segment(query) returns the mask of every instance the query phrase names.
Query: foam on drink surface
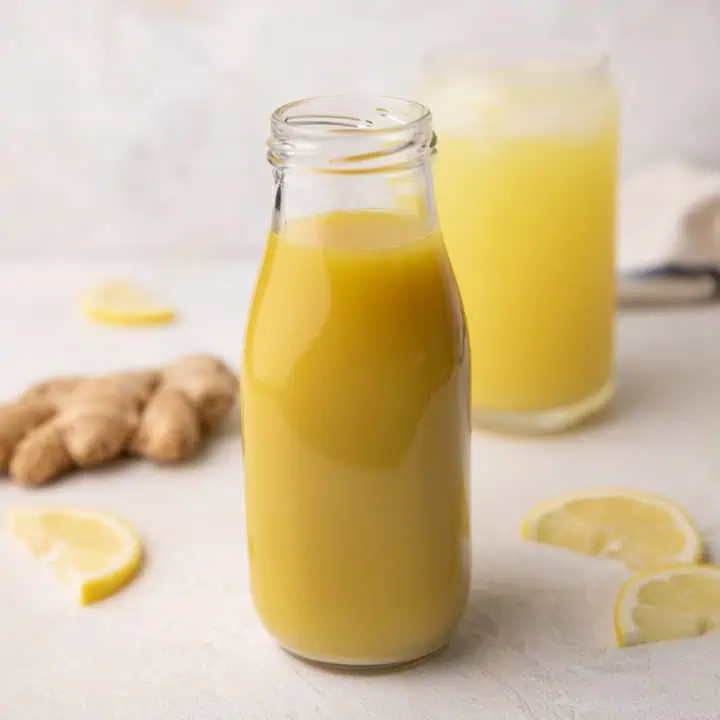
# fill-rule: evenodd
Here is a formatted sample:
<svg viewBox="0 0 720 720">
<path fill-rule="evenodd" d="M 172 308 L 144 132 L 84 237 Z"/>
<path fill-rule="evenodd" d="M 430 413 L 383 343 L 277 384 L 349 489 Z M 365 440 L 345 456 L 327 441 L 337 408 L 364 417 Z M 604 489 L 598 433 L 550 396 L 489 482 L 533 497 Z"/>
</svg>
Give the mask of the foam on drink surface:
<svg viewBox="0 0 720 720">
<path fill-rule="evenodd" d="M 615 122 L 617 107 L 616 99 L 611 85 L 604 79 L 571 74 L 535 72 L 530 68 L 479 72 L 457 72 L 453 77 L 426 85 L 423 100 L 432 111 L 434 127 L 438 134 L 483 139 L 515 139 L 539 137 L 552 137 L 569 141 L 591 139 L 606 131 L 609 125 Z"/>
</svg>

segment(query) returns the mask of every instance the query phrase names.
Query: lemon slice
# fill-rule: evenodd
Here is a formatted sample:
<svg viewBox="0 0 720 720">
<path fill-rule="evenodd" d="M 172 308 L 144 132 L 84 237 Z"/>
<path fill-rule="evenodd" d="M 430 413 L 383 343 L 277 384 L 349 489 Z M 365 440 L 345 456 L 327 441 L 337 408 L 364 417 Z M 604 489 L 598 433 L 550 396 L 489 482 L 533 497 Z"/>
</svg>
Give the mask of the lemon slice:
<svg viewBox="0 0 720 720">
<path fill-rule="evenodd" d="M 525 539 L 562 548 L 579 553 L 618 560 L 631 569 L 641 570 L 676 563 L 690 563 L 699 561 L 703 551 L 702 540 L 693 522 L 682 508 L 669 499 L 630 489 L 614 488 L 600 488 L 571 493 L 543 503 L 530 511 L 523 521 L 522 534 Z"/>
<path fill-rule="evenodd" d="M 680 564 L 636 574 L 627 581 L 619 593 L 615 607 L 614 620 L 617 645 L 624 646 L 699 636 L 720 629 L 720 567 L 711 565 L 684 565 Z"/>
<path fill-rule="evenodd" d="M 108 514 L 88 509 L 57 507 L 33 507 L 10 510 L 6 516 L 8 530 L 12 537 L 27 547 L 35 557 L 43 559 L 53 567 L 59 579 L 81 605 L 93 603 L 113 593 L 132 579 L 139 569 L 142 559 L 142 545 L 137 533 L 125 522 Z"/>
<path fill-rule="evenodd" d="M 96 286 L 90 289 L 82 299 L 82 306 L 86 314 L 95 321 L 107 324 L 120 325 L 137 325 L 160 324 L 172 322 L 175 318 L 176 314 L 173 308 L 165 304 L 150 293 L 143 289 L 126 282 L 118 281 L 111 281 Z"/>
</svg>

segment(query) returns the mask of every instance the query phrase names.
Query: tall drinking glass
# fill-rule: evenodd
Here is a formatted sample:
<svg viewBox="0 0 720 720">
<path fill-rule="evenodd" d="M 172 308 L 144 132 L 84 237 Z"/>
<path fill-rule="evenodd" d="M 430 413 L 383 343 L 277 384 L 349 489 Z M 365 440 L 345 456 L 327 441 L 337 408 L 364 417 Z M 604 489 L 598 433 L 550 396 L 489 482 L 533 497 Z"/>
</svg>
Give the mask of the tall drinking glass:
<svg viewBox="0 0 720 720">
<path fill-rule="evenodd" d="M 432 109 L 442 151 L 433 168 L 440 221 L 463 300 L 471 343 L 473 421 L 476 426 L 520 432 L 548 432 L 569 427 L 605 405 L 613 390 L 614 241 L 618 104 L 604 57 L 584 57 L 560 48 L 519 61 L 482 59 L 475 48 L 440 51 L 431 58 L 421 97 Z"/>
</svg>

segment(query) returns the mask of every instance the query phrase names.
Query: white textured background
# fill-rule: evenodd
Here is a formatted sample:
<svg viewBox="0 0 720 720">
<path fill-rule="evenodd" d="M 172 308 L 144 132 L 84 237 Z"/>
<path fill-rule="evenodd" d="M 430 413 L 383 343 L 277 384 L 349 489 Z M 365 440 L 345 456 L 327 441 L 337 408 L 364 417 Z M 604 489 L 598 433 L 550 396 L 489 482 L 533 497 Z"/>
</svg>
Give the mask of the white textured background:
<svg viewBox="0 0 720 720">
<path fill-rule="evenodd" d="M 592 34 L 611 50 L 624 103 L 623 167 L 627 170 L 671 152 L 720 167 L 720 1 L 714 0 L 399 0 L 1 0 L 0 5 L 0 249 L 4 252 L 112 257 L 133 254 L 222 256 L 256 251 L 261 246 L 269 209 L 270 174 L 263 163 L 267 116 L 275 104 L 306 95 L 359 90 L 405 95 L 412 93 L 422 56 L 435 44 L 470 34 L 479 41 L 502 32 L 510 38 L 519 18 L 552 35 Z"/>
</svg>

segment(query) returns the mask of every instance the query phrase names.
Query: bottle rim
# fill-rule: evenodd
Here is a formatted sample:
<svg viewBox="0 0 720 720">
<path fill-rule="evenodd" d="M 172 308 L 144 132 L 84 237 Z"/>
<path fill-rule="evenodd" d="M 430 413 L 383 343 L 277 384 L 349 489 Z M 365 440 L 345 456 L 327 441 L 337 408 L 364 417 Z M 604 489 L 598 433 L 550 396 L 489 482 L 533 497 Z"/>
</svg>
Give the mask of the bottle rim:
<svg viewBox="0 0 720 720">
<path fill-rule="evenodd" d="M 271 136 L 268 142 L 268 160 L 273 166 L 304 165 L 318 171 L 344 173 L 379 172 L 411 166 L 421 161 L 435 150 L 435 137 L 432 131 L 432 114 L 428 107 L 416 101 L 392 96 L 350 95 L 316 96 L 294 101 L 279 106 L 271 113 Z"/>
<path fill-rule="evenodd" d="M 360 133 L 369 135 L 402 132 L 431 122 L 431 112 L 426 106 L 416 101 L 398 97 L 369 95 L 325 95 L 306 98 L 285 103 L 274 110 L 271 116 L 271 127 L 273 131 L 281 129 L 289 130 L 296 134 L 311 136 L 334 134 L 349 134 Z M 379 121 L 338 110 L 332 113 L 332 108 L 347 106 L 355 102 L 361 107 L 365 106 L 381 117 L 390 120 L 392 124 L 381 126 L 375 124 Z M 328 105 L 328 112 L 308 112 L 315 106 Z M 404 109 L 408 113 L 405 119 L 398 117 L 398 113 Z"/>
</svg>

